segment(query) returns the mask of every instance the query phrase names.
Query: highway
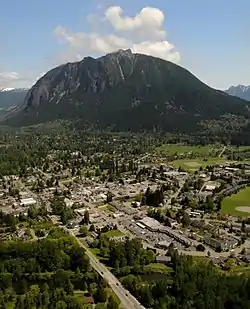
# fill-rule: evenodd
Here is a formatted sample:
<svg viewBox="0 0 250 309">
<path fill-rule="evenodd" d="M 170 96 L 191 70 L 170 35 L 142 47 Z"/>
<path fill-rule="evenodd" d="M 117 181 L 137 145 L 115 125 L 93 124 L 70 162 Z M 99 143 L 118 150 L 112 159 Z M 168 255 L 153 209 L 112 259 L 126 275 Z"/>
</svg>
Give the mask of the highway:
<svg viewBox="0 0 250 309">
<path fill-rule="evenodd" d="M 101 263 L 88 249 L 74 234 L 73 232 L 65 228 L 69 234 L 75 238 L 80 246 L 84 248 L 86 251 L 86 253 L 89 258 L 91 266 L 101 275 L 110 286 L 119 299 L 120 299 L 121 303 L 123 309 L 147 309 L 139 303 L 121 284 L 117 278 L 106 268 L 106 266 Z"/>
</svg>

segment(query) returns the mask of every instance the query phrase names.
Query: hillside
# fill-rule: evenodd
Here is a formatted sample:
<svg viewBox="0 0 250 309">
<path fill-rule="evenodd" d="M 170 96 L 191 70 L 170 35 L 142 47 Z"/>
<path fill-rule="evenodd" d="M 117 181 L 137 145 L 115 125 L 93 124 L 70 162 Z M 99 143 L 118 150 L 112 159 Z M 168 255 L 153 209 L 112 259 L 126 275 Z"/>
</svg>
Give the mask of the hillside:
<svg viewBox="0 0 250 309">
<path fill-rule="evenodd" d="M 65 64 L 53 69 L 46 74 L 29 90 L 24 103 L 8 115 L 6 124 L 17 125 L 29 125 L 57 119 L 70 119 L 80 127 L 86 127 L 119 130 L 128 130 L 139 131 L 143 130 L 156 131 L 169 131 L 190 133 L 203 132 L 220 133 L 227 132 L 240 132 L 242 128 L 248 125 L 249 111 L 249 106 L 247 102 L 214 89 L 210 88 L 185 69 L 170 62 L 149 56 L 138 54 L 133 54 L 130 50 L 120 51 L 95 59 L 88 56 L 79 62 Z"/>
<path fill-rule="evenodd" d="M 250 86 L 239 85 L 237 86 L 233 86 L 229 87 L 229 89 L 225 91 L 227 93 L 234 96 L 241 98 L 245 100 L 250 101 Z"/>
<path fill-rule="evenodd" d="M 0 109 L 3 110 L 7 110 L 12 107 L 16 106 L 22 103 L 23 102 L 28 91 L 28 89 L 22 89 L 24 88 L 18 89 L 14 89 L 10 88 L 8 89 L 4 89 L 1 91 L 0 92 Z"/>
</svg>

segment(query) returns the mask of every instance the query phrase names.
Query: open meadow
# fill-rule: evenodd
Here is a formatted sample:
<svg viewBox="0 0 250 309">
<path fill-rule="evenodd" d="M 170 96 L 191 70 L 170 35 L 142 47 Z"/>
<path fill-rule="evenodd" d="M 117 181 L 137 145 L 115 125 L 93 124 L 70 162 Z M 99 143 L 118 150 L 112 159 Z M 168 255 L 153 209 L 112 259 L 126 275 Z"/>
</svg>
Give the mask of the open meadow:
<svg viewBox="0 0 250 309">
<path fill-rule="evenodd" d="M 195 146 L 191 145 L 173 144 L 165 144 L 156 148 L 155 151 L 159 153 L 163 153 L 167 154 L 172 155 L 176 154 L 181 156 L 194 154 L 206 156 L 213 156 L 220 153 L 223 149 L 223 145 L 215 145 Z"/>
<path fill-rule="evenodd" d="M 201 159 L 203 158 L 191 159 L 183 159 L 175 160 L 170 163 L 171 164 L 176 167 L 180 167 L 186 170 L 197 170 L 201 167 L 203 168 L 209 165 L 217 165 L 222 164 L 226 162 L 226 160 L 222 158 L 218 158 L 210 157 L 211 158 Z"/>
</svg>

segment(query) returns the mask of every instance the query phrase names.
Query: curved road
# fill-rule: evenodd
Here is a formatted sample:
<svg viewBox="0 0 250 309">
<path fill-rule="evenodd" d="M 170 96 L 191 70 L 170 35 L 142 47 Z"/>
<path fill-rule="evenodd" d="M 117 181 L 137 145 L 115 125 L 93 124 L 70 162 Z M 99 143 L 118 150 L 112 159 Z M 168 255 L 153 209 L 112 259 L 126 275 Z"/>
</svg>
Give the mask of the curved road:
<svg viewBox="0 0 250 309">
<path fill-rule="evenodd" d="M 101 275 L 110 286 L 119 299 L 120 299 L 121 303 L 123 309 L 147 309 L 139 303 L 121 284 L 117 278 L 106 268 L 106 266 L 101 263 L 88 249 L 74 234 L 73 232 L 66 229 L 68 233 L 74 237 L 77 240 L 78 244 L 86 250 L 86 254 L 89 258 L 91 266 Z"/>
</svg>

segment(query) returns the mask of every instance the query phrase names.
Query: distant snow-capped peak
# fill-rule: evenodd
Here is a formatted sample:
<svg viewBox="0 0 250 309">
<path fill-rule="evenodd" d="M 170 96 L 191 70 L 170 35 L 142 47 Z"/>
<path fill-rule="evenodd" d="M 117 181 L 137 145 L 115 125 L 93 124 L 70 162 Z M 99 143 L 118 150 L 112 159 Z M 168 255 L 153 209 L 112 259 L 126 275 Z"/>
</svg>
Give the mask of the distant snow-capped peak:
<svg viewBox="0 0 250 309">
<path fill-rule="evenodd" d="M 26 88 L 2 88 L 4 89 L 0 89 L 0 92 L 11 92 L 9 91 L 17 92 L 29 90 Z"/>
<path fill-rule="evenodd" d="M 230 90 L 231 88 L 231 90 L 236 89 L 240 90 L 244 92 L 246 92 L 250 90 L 250 85 L 248 86 L 240 84 L 238 85 L 232 86 L 228 89 Z"/>
<path fill-rule="evenodd" d="M 14 90 L 16 88 L 5 88 L 1 90 L 1 92 L 5 92 Z"/>
<path fill-rule="evenodd" d="M 240 84 L 238 85 L 232 86 L 225 92 L 231 95 L 236 96 L 249 101 L 250 99 L 250 85 L 244 85 Z"/>
</svg>

